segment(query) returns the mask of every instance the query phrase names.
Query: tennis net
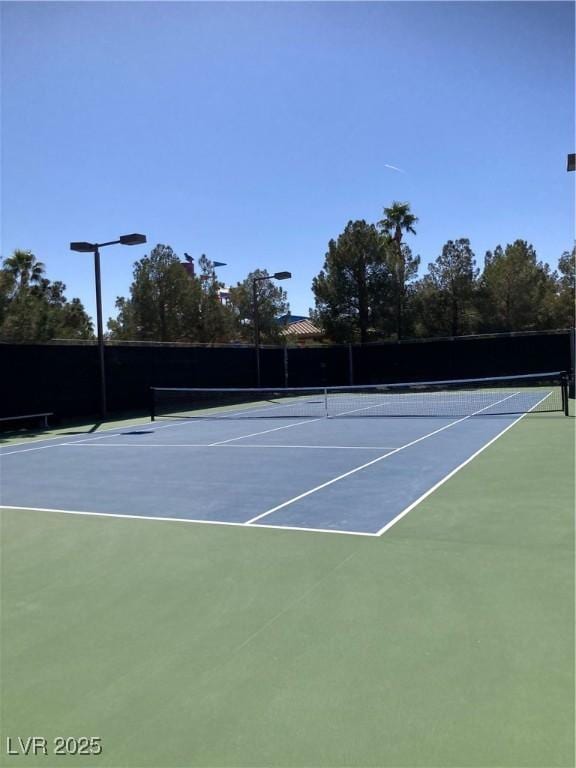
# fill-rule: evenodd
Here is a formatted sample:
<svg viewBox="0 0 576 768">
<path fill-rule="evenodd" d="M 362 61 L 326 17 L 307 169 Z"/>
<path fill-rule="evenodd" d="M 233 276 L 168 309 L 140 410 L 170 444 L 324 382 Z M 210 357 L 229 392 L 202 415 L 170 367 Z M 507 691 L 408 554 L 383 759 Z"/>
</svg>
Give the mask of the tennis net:
<svg viewBox="0 0 576 768">
<path fill-rule="evenodd" d="M 179 388 L 151 387 L 151 418 L 283 418 L 362 417 L 436 416 L 441 417 L 487 416 L 559 411 L 568 414 L 567 377 L 563 371 L 507 377 L 402 383 L 341 387 L 269 388 Z"/>
</svg>

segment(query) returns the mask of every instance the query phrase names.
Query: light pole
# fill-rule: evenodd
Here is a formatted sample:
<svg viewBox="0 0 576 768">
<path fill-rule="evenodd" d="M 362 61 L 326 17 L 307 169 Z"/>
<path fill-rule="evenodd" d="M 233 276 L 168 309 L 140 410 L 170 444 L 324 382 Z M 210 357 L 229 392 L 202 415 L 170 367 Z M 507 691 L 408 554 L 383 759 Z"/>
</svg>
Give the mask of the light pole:
<svg viewBox="0 0 576 768">
<path fill-rule="evenodd" d="M 95 279 L 96 295 L 97 327 L 99 357 L 100 389 L 100 415 L 103 420 L 107 417 L 106 384 L 105 373 L 104 344 L 102 316 L 101 287 L 100 260 L 99 248 L 115 244 L 134 245 L 146 243 L 146 236 L 141 234 L 136 233 L 122 236 L 117 240 L 101 243 L 77 242 L 70 242 L 70 248 L 72 251 L 83 252 L 94 252 L 94 258 Z"/>
<path fill-rule="evenodd" d="M 571 368 L 569 384 L 569 397 L 573 399 L 576 397 L 576 379 L 575 381 L 576 373 L 575 367 L 576 345 L 576 334 L 573 326 L 570 332 L 570 344 L 571 364 Z M 576 154 L 572 153 L 567 155 L 567 171 L 572 172 L 576 171 Z"/>
<path fill-rule="evenodd" d="M 272 275 L 265 275 L 252 278 L 252 282 L 254 325 L 254 337 L 256 361 L 256 370 L 257 386 L 260 387 L 261 383 L 260 354 L 260 336 L 257 285 L 259 281 L 274 279 L 279 280 L 289 279 L 293 276 L 290 272 L 284 271 L 275 273 Z"/>
</svg>

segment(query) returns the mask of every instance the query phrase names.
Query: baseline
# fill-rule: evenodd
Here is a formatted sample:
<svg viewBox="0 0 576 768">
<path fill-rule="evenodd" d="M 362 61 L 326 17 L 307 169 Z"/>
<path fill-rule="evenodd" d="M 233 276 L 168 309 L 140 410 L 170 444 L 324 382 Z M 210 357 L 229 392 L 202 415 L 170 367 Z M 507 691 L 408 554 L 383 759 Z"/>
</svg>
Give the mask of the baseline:
<svg viewBox="0 0 576 768">
<path fill-rule="evenodd" d="M 170 517 L 162 517 L 143 515 L 115 513 L 36 507 L 26 507 L 0 504 L 0 509 L 11 510 L 44 512 L 94 517 L 113 518 L 159 522 L 192 523 L 197 524 L 243 528 L 259 528 L 271 530 L 301 531 L 315 533 L 325 533 L 377 538 L 378 533 L 316 528 L 309 528 L 302 526 L 290 526 L 259 524 L 250 524 L 246 522 L 238 522 Z"/>
</svg>

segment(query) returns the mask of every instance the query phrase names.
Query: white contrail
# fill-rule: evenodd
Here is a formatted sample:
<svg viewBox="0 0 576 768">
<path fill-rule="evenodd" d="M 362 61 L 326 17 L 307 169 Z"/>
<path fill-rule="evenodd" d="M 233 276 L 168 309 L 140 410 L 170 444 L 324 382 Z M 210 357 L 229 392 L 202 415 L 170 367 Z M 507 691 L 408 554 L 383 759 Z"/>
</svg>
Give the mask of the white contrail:
<svg viewBox="0 0 576 768">
<path fill-rule="evenodd" d="M 391 169 L 398 172 L 405 173 L 405 171 L 393 165 L 389 164 L 384 164 L 384 167 Z"/>
</svg>

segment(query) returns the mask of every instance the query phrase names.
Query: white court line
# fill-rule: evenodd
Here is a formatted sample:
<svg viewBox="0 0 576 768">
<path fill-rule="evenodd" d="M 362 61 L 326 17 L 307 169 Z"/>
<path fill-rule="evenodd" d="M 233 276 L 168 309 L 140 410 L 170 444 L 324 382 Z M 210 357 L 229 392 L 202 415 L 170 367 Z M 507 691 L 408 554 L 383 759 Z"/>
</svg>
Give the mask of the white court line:
<svg viewBox="0 0 576 768">
<path fill-rule="evenodd" d="M 454 469 L 407 507 L 378 531 L 377 535 L 382 535 L 407 514 L 452 477 L 504 434 L 541 403 L 549 397 L 551 392 L 539 401 L 525 413 L 520 416 L 507 426 L 467 459 Z"/>
<path fill-rule="evenodd" d="M 67 442 L 54 444 L 32 447 L 19 451 L 3 451 L 0 446 L 0 459 L 4 456 L 32 451 L 40 450 L 68 445 L 118 436 L 125 433 L 123 430 L 131 430 L 137 427 L 149 426 L 152 422 L 148 421 L 141 424 L 134 424 L 124 427 L 116 427 L 104 430 L 97 435 L 91 437 L 79 436 L 77 440 L 66 440 L 70 436 L 60 435 L 48 438 L 44 438 L 33 441 L 36 443 L 42 443 L 56 440 L 65 441 Z M 154 430 L 189 424 L 189 420 L 186 420 L 155 427 Z M 24 445 L 30 445 L 30 443 L 17 443 L 5 447 L 18 447 Z M 102 434 L 105 432 L 110 434 Z"/>
<path fill-rule="evenodd" d="M 44 450 L 50 448 L 54 448 L 73 445 L 76 443 L 82 443 L 87 441 L 85 440 L 98 440 L 118 436 L 119 432 L 115 434 L 105 435 L 100 435 L 89 438 L 82 438 L 77 441 L 66 442 L 55 444 L 36 447 L 32 447 L 21 450 L 14 451 L 0 452 L 0 460 L 4 457 L 9 455 L 18 454 L 34 451 Z"/>
<path fill-rule="evenodd" d="M 287 429 L 298 426 L 326 420 L 326 415 L 315 418 L 308 418 L 302 421 L 297 422 L 293 424 L 285 425 L 237 437 L 231 438 L 227 440 L 220 441 L 209 444 L 212 446 L 221 445 L 245 439 L 249 437 L 257 436 L 271 432 Z M 363 410 L 375 407 L 372 405 L 354 409 L 348 411 L 338 412 L 334 417 L 340 417 Z"/>
<path fill-rule="evenodd" d="M 57 513 L 84 516 L 141 520 L 161 522 L 172 522 L 202 524 L 246 528 L 248 523 L 240 522 L 231 522 L 212 520 L 136 515 L 88 511 L 70 510 L 51 508 L 26 507 L 7 505 L 0 505 L 0 509 L 27 511 L 33 511 Z M 336 529 L 310 528 L 299 526 L 288 526 L 261 524 L 250 525 L 251 528 L 262 528 L 272 530 L 303 531 L 317 533 L 327 533 L 345 535 L 373 537 L 377 537 L 378 534 L 370 532 L 347 531 Z"/>
<path fill-rule="evenodd" d="M 210 446 L 223 445 L 229 443 L 272 432 L 287 429 L 298 426 L 324 420 L 328 417 L 325 415 L 315 418 L 310 418 L 291 424 L 273 428 L 221 441 L 209 444 Z M 340 411 L 331 418 L 336 418 L 361 411 L 368 410 L 375 408 L 375 404 L 370 405 L 345 411 Z M 285 405 L 273 406 L 264 406 L 261 408 L 289 407 L 294 405 L 290 403 Z M 226 414 L 238 416 L 242 411 L 231 414 Z M 225 416 L 220 417 L 215 417 L 219 420 L 223 420 Z M 399 403 L 398 399 L 390 402 Z M 244 411 L 249 414 L 252 411 Z M 519 394 L 514 392 L 514 395 Z M 495 402 L 490 405 L 495 405 Z M 480 413 L 480 410 L 475 413 Z M 329 413 L 328 418 L 330 418 Z"/>
<path fill-rule="evenodd" d="M 206 520 L 195 520 L 183 518 L 162 517 L 114 513 L 79 511 L 50 508 L 24 507 L 0 504 L 0 509 L 50 512 L 83 516 L 108 517 L 127 519 L 147 520 L 161 522 L 167 521 L 171 522 L 190 523 L 236 527 L 251 527 L 277 530 L 298 531 L 370 537 L 379 537 L 395 523 L 452 476 L 461 468 L 467 464 L 542 402 L 549 397 L 550 392 L 530 409 L 509 425 L 478 451 L 457 468 L 450 473 L 389 523 L 377 532 L 364 532 L 282 525 L 276 525 L 253 522 L 259 518 L 271 513 L 273 510 L 243 523 Z M 389 453 L 342 476 L 349 475 L 386 457 L 469 418 L 492 406 L 504 401 L 509 397 L 500 401 L 443 427 Z M 339 479 L 335 479 L 299 497 L 300 498 Z M 293 499 L 282 506 L 298 499 Z"/>
<path fill-rule="evenodd" d="M 378 457 L 373 460 L 353 469 L 307 491 L 248 520 L 246 524 L 251 524 L 316 492 L 358 472 L 381 461 L 386 458 L 399 452 L 474 416 L 512 397 L 519 393 L 512 393 L 512 394 L 473 413 L 447 424 L 440 428 L 422 436 L 408 443 Z"/>
<path fill-rule="evenodd" d="M 149 417 L 148 420 L 140 424 L 140 423 L 131 424 L 124 427 L 112 427 L 100 430 L 99 435 L 103 432 L 113 432 L 125 429 L 132 429 L 136 427 L 146 426 L 151 423 Z M 61 434 L 50 437 L 34 439 L 32 437 L 32 443 L 42 443 L 57 440 L 65 439 L 71 435 Z M 11 443 L 5 447 L 16 447 L 30 445 L 30 441 L 19 443 Z M 74 425 L 67 428 L 70 429 L 75 429 Z M 80 437 L 80 439 L 87 439 L 84 437 Z M 44 446 L 48 448 L 52 446 Z M 0 456 L 5 454 L 0 453 Z M 172 424 L 167 426 L 173 426 Z M 76 427 L 79 429 L 82 427 Z M 88 432 L 83 434 L 89 434 Z M 0 450 L 1 452 L 1 445 Z"/>
<path fill-rule="evenodd" d="M 159 425 L 155 422 L 146 421 L 141 424 L 134 424 L 124 427 L 115 427 L 108 430 L 102 430 L 102 432 L 108 432 L 111 434 L 101 434 L 91 437 L 85 437 L 81 436 L 76 440 L 68 441 L 61 443 L 31 447 L 15 451 L 2 451 L 0 446 L 0 459 L 4 456 L 20 453 L 42 450 L 62 446 L 60 445 L 84 444 L 92 441 L 119 436 L 124 433 L 124 430 L 132 430 L 138 427 L 149 426 L 154 431 L 180 426 L 190 425 L 195 420 L 190 418 L 167 424 Z M 275 428 L 249 434 L 230 439 L 233 440 L 239 440 L 273 431 L 279 430 L 323 420 L 325 416 L 318 418 L 305 420 Z M 35 441 L 37 443 L 58 440 L 66 440 L 66 436 L 62 435 L 42 439 Z M 224 421 L 223 417 L 207 417 L 205 421 Z M 28 443 L 12 444 L 11 448 L 23 445 L 31 445 Z M 231 442 L 227 440 L 222 442 Z M 218 443 L 208 445 L 217 445 Z"/>
<path fill-rule="evenodd" d="M 151 427 L 152 431 L 186 425 L 190 426 L 193 420 L 186 419 L 167 424 L 158 425 L 149 421 L 139 424 L 135 424 L 119 428 L 112 428 L 102 431 L 110 434 L 100 434 L 90 437 L 80 436 L 75 440 L 66 440 L 66 435 L 56 436 L 35 441 L 37 443 L 58 440 L 66 442 L 54 443 L 47 445 L 35 446 L 13 451 L 2 451 L 0 446 L 0 460 L 5 456 L 22 453 L 78 444 L 86 444 L 98 440 L 120 436 L 126 431 L 145 426 Z M 322 419 L 307 419 L 307 420 L 283 426 L 275 429 L 285 429 L 290 427 L 317 421 Z M 265 430 L 264 431 L 232 439 L 238 440 L 275 430 Z M 17 447 L 23 445 L 31 445 L 28 443 L 20 443 L 11 445 L 11 447 Z M 213 419 L 220 421 L 223 419 Z"/>
<path fill-rule="evenodd" d="M 222 445 L 251 437 L 269 433 L 272 432 L 286 429 L 323 420 L 326 417 L 319 417 L 321 418 L 309 419 L 291 424 L 273 428 L 236 437 L 221 441 L 219 441 L 209 444 L 211 446 L 217 446 Z"/>
<path fill-rule="evenodd" d="M 111 447 L 134 448 L 206 448 L 210 447 L 225 448 L 276 449 L 300 449 L 331 450 L 335 449 L 346 450 L 370 450 L 375 451 L 392 450 L 396 447 L 384 446 L 352 446 L 330 445 L 305 445 L 283 444 L 246 444 L 238 445 L 213 443 L 193 444 L 163 444 L 111 443 L 101 444 L 72 442 L 74 443 L 64 443 L 63 446 L 72 447 L 85 447 L 106 448 Z"/>
<path fill-rule="evenodd" d="M 158 422 L 153 422 L 148 419 L 146 421 L 133 423 L 124 427 L 111 427 L 100 431 L 98 435 L 91 437 L 79 436 L 77 440 L 66 440 L 67 435 L 57 435 L 50 437 L 37 439 L 32 442 L 36 445 L 17 451 L 4 451 L 0 445 L 0 460 L 4 456 L 47 449 L 75 443 L 84 443 L 116 436 L 122 434 L 124 430 L 130 430 L 141 427 L 150 427 L 155 431 L 174 427 L 190 425 L 195 419 L 186 418 L 181 420 L 176 420 L 167 424 L 158 425 Z M 231 439 L 235 441 L 244 439 L 248 437 L 264 434 L 275 429 L 283 429 L 324 420 L 327 417 L 323 416 L 318 418 L 309 419 L 269 430 L 249 434 Z M 368 406 L 366 407 L 338 413 L 335 417 L 342 416 L 372 407 L 374 406 Z M 206 421 L 212 420 L 217 421 L 224 421 L 224 414 L 221 416 L 210 416 L 205 418 Z M 30 446 L 29 442 L 23 443 L 13 443 L 6 447 L 16 448 L 20 446 Z M 290 404 L 275 406 L 263 406 L 263 408 L 286 407 Z M 238 411 L 226 414 L 226 416 L 238 416 Z M 52 441 L 64 440 L 67 442 L 54 444 Z M 39 443 L 46 443 L 48 442 L 52 443 L 48 445 L 37 445 Z"/>
<path fill-rule="evenodd" d="M 147 420 L 140 423 L 135 423 L 121 427 L 111 427 L 100 431 L 98 435 L 89 437 L 80 435 L 77 440 L 67 440 L 67 435 L 56 435 L 51 437 L 38 439 L 33 441 L 35 443 L 43 443 L 50 442 L 50 445 L 37 445 L 17 451 L 3 451 L 0 445 L 0 459 L 4 456 L 20 453 L 42 450 L 49 448 L 59 447 L 61 445 L 70 445 L 73 443 L 80 443 L 118 436 L 128 430 L 132 430 L 136 428 L 148 427 L 155 431 L 180 426 L 190 425 L 195 420 L 188 418 L 184 419 L 176 420 L 167 424 L 158 425 L 158 423 Z M 31 446 L 29 441 L 24 443 L 13 443 L 5 447 L 16 448 L 20 446 Z M 204 419 L 207 421 L 220 421 L 224 420 L 224 416 L 211 416 Z M 293 425 L 287 425 L 280 428 L 285 428 L 299 424 L 309 423 L 321 419 L 308 419 Z M 51 443 L 58 440 L 64 440 L 64 443 Z M 253 436 L 262 433 L 253 433 Z M 270 408 L 273 406 L 266 406 L 264 407 Z M 275 406 L 278 407 L 287 407 L 285 406 Z M 225 414 L 229 416 L 233 414 Z M 201 420 L 199 417 L 197 421 Z"/>
</svg>

